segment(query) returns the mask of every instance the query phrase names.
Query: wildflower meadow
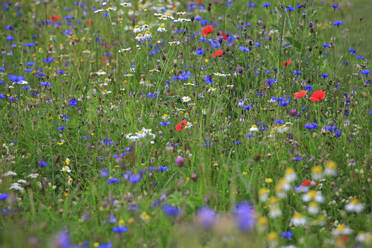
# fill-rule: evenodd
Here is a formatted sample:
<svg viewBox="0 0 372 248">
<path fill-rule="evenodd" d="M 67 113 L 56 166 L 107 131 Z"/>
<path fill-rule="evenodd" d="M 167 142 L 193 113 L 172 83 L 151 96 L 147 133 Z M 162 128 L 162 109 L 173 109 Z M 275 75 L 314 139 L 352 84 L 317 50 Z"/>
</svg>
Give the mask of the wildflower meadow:
<svg viewBox="0 0 372 248">
<path fill-rule="evenodd" d="M 0 0 L 0 210 L 0 247 L 12 248 L 41 247 L 69 248 L 156 247 L 212 248 L 239 247 L 257 248 L 264 247 L 292 248 L 309 247 L 372 247 L 372 144 L 372 79 L 371 75 L 372 43 L 372 2 L 368 0 L 155 0 L 151 1 L 133 0 Z"/>
</svg>

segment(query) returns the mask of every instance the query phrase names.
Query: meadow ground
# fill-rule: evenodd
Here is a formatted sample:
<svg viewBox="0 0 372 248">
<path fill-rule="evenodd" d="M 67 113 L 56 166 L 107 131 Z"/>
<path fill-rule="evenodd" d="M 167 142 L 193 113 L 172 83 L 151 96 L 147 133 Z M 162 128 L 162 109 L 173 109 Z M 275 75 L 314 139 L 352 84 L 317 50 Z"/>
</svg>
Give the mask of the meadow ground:
<svg viewBox="0 0 372 248">
<path fill-rule="evenodd" d="M 259 1 L 228 0 L 166 1 L 79 1 L 74 0 L 36 1 L 0 1 L 0 115 L 1 153 L 0 166 L 0 247 L 325 247 L 372 247 L 371 130 L 372 126 L 371 69 L 369 61 L 372 57 L 370 1 L 310 1 L 301 0 Z"/>
</svg>

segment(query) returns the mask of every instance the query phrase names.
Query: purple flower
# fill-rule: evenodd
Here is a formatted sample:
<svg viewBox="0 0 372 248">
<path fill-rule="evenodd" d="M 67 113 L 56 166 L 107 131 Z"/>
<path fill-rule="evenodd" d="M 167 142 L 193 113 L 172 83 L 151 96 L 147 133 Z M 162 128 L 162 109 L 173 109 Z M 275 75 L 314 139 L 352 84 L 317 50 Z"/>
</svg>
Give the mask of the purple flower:
<svg viewBox="0 0 372 248">
<path fill-rule="evenodd" d="M 166 215 L 176 217 L 179 213 L 179 209 L 176 207 L 172 206 L 168 204 L 164 204 L 163 206 L 163 210 Z"/>
<path fill-rule="evenodd" d="M 180 167 L 184 166 L 184 163 L 186 159 L 185 158 L 181 156 L 177 156 L 175 163 L 176 166 L 180 166 Z"/>
<path fill-rule="evenodd" d="M 216 213 L 210 207 L 206 206 L 201 208 L 197 211 L 197 216 L 196 216 L 198 223 L 200 223 L 203 227 L 208 228 L 209 228 L 215 223 L 216 217 Z"/>
<path fill-rule="evenodd" d="M 255 224 L 254 211 L 254 210 L 251 204 L 247 202 L 243 202 L 236 205 L 233 211 L 233 213 L 236 219 L 237 224 L 239 229 L 243 231 L 248 231 L 253 228 Z"/>
</svg>

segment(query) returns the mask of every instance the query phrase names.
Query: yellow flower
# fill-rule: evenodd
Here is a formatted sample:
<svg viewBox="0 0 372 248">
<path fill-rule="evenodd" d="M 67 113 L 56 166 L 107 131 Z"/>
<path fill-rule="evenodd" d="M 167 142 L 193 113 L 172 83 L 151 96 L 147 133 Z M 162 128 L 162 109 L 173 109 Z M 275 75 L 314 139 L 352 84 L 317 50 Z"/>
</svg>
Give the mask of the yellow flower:
<svg viewBox="0 0 372 248">
<path fill-rule="evenodd" d="M 267 183 L 272 183 L 273 182 L 272 178 L 266 178 L 265 181 Z"/>
</svg>

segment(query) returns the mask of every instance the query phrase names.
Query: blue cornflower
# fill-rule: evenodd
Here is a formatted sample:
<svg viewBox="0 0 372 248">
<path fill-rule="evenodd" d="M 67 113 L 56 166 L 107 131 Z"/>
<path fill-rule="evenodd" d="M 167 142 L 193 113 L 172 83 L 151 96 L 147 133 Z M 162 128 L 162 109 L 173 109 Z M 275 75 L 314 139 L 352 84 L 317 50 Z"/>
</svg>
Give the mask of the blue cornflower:
<svg viewBox="0 0 372 248">
<path fill-rule="evenodd" d="M 243 202 L 236 205 L 233 211 L 234 216 L 235 216 L 238 228 L 243 231 L 249 231 L 250 229 L 254 227 L 255 223 L 254 212 L 254 210 L 251 204 L 247 202 Z"/>
<path fill-rule="evenodd" d="M 277 124 L 282 124 L 285 122 L 283 120 L 277 119 L 279 120 L 274 120 L 274 123 Z"/>
<path fill-rule="evenodd" d="M 285 10 L 288 12 L 290 12 L 294 10 L 294 7 L 290 5 L 288 5 L 288 6 Z"/>
<path fill-rule="evenodd" d="M 201 55 L 205 52 L 204 51 L 200 46 L 195 52 L 195 54 L 200 55 Z"/>
<path fill-rule="evenodd" d="M 314 122 L 313 123 L 305 124 L 304 127 L 310 130 L 314 129 L 314 128 L 318 127 L 318 124 Z"/>
<path fill-rule="evenodd" d="M 43 160 L 41 160 L 40 163 L 37 164 L 37 167 L 46 167 L 49 165 Z"/>
<path fill-rule="evenodd" d="M 217 215 L 210 207 L 206 206 L 201 208 L 197 211 L 197 220 L 203 227 L 208 228 L 212 226 L 215 222 Z"/>
<path fill-rule="evenodd" d="M 210 84 L 214 83 L 213 82 L 212 76 L 206 75 L 204 77 L 205 82 Z"/>
<path fill-rule="evenodd" d="M 171 124 L 171 122 L 170 121 L 166 121 L 164 122 L 161 121 L 158 123 L 162 126 L 166 126 Z"/>
<path fill-rule="evenodd" d="M 132 174 L 129 178 L 129 181 L 133 184 L 137 183 L 142 178 L 141 174 L 135 175 L 136 174 Z"/>
<path fill-rule="evenodd" d="M 75 98 L 72 98 L 69 102 L 69 106 L 77 106 L 77 102 Z"/>
<path fill-rule="evenodd" d="M 163 206 L 163 210 L 166 215 L 176 217 L 179 213 L 179 209 L 176 207 L 168 204 L 164 204 Z"/>
<path fill-rule="evenodd" d="M 246 105 L 242 108 L 246 111 L 251 109 L 254 107 L 251 105 Z"/>
<path fill-rule="evenodd" d="M 109 179 L 108 180 L 108 184 L 112 184 L 113 183 L 117 184 L 121 182 L 122 181 L 114 177 L 113 177 Z"/>
<path fill-rule="evenodd" d="M 270 3 L 263 3 L 262 6 L 266 8 L 270 6 L 272 4 Z"/>
<path fill-rule="evenodd" d="M 329 74 L 328 73 L 324 73 L 320 75 L 324 78 L 327 78 Z"/>
<path fill-rule="evenodd" d="M 108 170 L 109 169 L 105 168 L 100 171 L 101 175 L 101 176 L 106 177 L 108 177 Z"/>
<path fill-rule="evenodd" d="M 239 49 L 240 50 L 244 52 L 249 52 L 250 50 L 250 49 L 246 47 L 240 46 Z"/>
<path fill-rule="evenodd" d="M 24 77 L 22 76 L 14 75 L 10 75 L 8 76 L 9 80 L 10 80 L 17 83 L 23 81 L 24 79 Z"/>
<path fill-rule="evenodd" d="M 366 58 L 363 56 L 357 56 L 356 59 L 359 60 L 364 60 Z"/>
<path fill-rule="evenodd" d="M 333 25 L 338 27 L 339 26 L 343 24 L 343 21 L 341 20 L 339 21 L 337 21 L 333 22 Z"/>
<path fill-rule="evenodd" d="M 46 64 L 49 64 L 54 61 L 54 58 L 52 57 L 48 57 L 50 58 L 45 58 L 44 61 Z"/>
<path fill-rule="evenodd" d="M 285 232 L 283 232 L 281 233 L 281 237 L 285 238 L 286 239 L 291 239 L 293 237 L 293 233 L 289 231 Z"/>
<path fill-rule="evenodd" d="M 113 232 L 120 233 L 124 233 L 128 231 L 128 228 L 127 227 L 119 226 L 117 227 L 113 227 L 112 230 Z"/>
<path fill-rule="evenodd" d="M 363 75 L 367 75 L 370 74 L 370 70 L 368 69 L 364 69 L 366 70 L 362 70 L 360 73 Z"/>
<path fill-rule="evenodd" d="M 163 172 L 167 171 L 167 166 L 165 166 L 159 165 L 158 169 L 157 170 L 161 172 Z"/>
<path fill-rule="evenodd" d="M 1 193 L 0 196 L 0 200 L 4 200 L 8 198 L 8 194 L 6 193 Z"/>
<path fill-rule="evenodd" d="M 64 130 L 65 128 L 65 126 L 60 126 L 62 127 L 57 127 L 58 130 Z"/>
</svg>

